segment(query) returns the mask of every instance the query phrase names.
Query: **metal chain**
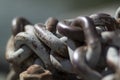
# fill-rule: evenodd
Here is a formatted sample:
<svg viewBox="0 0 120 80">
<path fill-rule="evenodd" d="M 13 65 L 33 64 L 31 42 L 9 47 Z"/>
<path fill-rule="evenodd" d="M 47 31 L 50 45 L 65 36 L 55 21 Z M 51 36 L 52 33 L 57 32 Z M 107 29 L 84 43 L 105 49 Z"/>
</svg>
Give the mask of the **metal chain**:
<svg viewBox="0 0 120 80">
<path fill-rule="evenodd" d="M 45 24 L 40 23 L 33 25 L 30 22 L 23 18 L 15 18 L 12 23 L 12 35 L 8 42 L 6 50 L 6 58 L 10 63 L 16 67 L 19 65 L 20 72 L 18 72 L 15 68 L 15 74 L 10 76 L 12 77 L 7 80 L 15 80 L 15 78 L 13 78 L 16 74 L 20 75 L 20 80 L 34 79 L 37 80 L 120 80 L 120 68 L 119 63 L 120 56 L 119 58 L 120 39 L 120 9 L 119 7 L 115 14 L 115 18 L 109 15 L 110 14 L 103 13 L 93 14 L 89 16 L 80 16 L 76 18 L 67 20 L 59 21 L 55 18 L 49 18 L 45 23 Z M 67 75 L 71 75 L 73 76 L 66 77 L 59 73 L 63 73 Z M 22 67 L 28 66 L 24 69 L 22 69 L 20 65 L 24 65 Z M 58 79 L 54 78 L 57 76 L 62 76 Z M 32 62 L 31 60 L 32 57 Z"/>
</svg>

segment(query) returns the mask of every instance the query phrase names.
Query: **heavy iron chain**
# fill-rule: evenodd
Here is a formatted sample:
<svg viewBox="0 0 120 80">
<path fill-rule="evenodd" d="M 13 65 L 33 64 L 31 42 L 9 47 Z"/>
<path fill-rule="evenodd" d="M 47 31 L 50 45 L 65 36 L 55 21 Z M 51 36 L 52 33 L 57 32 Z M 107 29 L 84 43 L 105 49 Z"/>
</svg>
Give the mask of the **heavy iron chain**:
<svg viewBox="0 0 120 80">
<path fill-rule="evenodd" d="M 44 23 L 46 24 L 39 23 L 34 25 L 24 18 L 20 17 L 14 19 L 12 23 L 12 35 L 8 42 L 6 50 L 6 58 L 8 62 L 12 64 L 11 72 L 8 77 L 8 80 L 17 80 L 20 75 L 20 80 L 31 80 L 29 79 L 36 80 L 120 80 L 120 63 L 119 59 L 120 59 L 119 55 L 120 41 L 120 8 L 118 8 L 115 14 L 115 17 L 112 17 L 111 15 L 104 13 L 93 14 L 89 16 L 80 16 L 76 18 L 59 21 L 55 18 L 50 18 Z"/>
</svg>

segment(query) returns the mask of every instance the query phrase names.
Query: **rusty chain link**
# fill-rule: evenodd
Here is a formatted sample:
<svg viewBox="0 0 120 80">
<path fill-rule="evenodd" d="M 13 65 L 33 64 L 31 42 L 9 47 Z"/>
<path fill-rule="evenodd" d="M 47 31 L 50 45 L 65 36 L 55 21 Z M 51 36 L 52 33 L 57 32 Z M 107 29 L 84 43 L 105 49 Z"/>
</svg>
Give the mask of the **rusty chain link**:
<svg viewBox="0 0 120 80">
<path fill-rule="evenodd" d="M 18 80 L 16 79 L 25 80 L 120 80 L 120 57 L 119 53 L 120 49 L 120 8 L 118 8 L 116 12 L 114 17 L 106 13 L 103 13 L 93 14 L 89 16 L 80 16 L 76 18 L 72 19 L 68 19 L 61 21 L 59 21 L 55 18 L 50 17 L 44 24 L 40 23 L 38 23 L 34 25 L 29 22 L 29 21 L 22 17 L 15 18 L 12 23 L 12 35 L 9 40 L 6 49 L 6 58 L 8 62 L 9 62 L 11 66 L 11 70 L 7 78 L 7 80 Z"/>
</svg>

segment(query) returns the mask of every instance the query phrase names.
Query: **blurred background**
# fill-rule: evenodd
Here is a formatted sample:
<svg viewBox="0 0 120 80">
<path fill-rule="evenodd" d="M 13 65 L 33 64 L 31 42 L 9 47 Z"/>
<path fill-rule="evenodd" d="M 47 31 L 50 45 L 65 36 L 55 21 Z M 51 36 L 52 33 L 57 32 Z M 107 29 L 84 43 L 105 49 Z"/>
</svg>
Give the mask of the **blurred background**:
<svg viewBox="0 0 120 80">
<path fill-rule="evenodd" d="M 34 24 L 40 22 L 44 23 L 48 17 L 55 17 L 60 20 L 65 19 L 73 18 L 79 16 L 84 16 L 84 15 L 88 16 L 94 13 L 97 13 L 102 12 L 107 13 L 113 16 L 116 10 L 119 6 L 120 4 L 120 0 L 0 0 L 0 80 L 5 80 L 6 74 L 8 73 L 9 69 L 8 64 L 5 59 L 4 54 L 5 56 L 5 49 L 7 41 L 9 38 L 11 34 L 11 23 L 12 19 L 18 16 L 21 16 L 26 18 Z"/>
</svg>

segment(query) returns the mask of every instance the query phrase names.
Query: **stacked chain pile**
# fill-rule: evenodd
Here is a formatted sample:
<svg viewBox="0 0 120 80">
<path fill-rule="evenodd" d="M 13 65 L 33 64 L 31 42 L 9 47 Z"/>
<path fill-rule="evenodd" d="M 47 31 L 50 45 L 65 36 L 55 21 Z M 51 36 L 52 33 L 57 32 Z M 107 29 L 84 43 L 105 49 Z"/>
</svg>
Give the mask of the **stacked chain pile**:
<svg viewBox="0 0 120 80">
<path fill-rule="evenodd" d="M 7 80 L 18 80 L 16 79 L 25 80 L 120 80 L 120 55 L 119 51 L 120 45 L 120 9 L 119 7 L 115 14 L 115 17 L 112 17 L 111 15 L 104 13 L 93 14 L 89 16 L 80 16 L 76 18 L 72 19 L 68 19 L 61 21 L 59 21 L 55 18 L 50 18 L 43 24 L 44 23 L 33 24 L 24 18 L 20 17 L 13 19 L 12 24 L 12 34 L 8 42 L 6 49 L 6 58 L 7 60 L 10 64 L 10 72 L 8 75 Z"/>
</svg>

